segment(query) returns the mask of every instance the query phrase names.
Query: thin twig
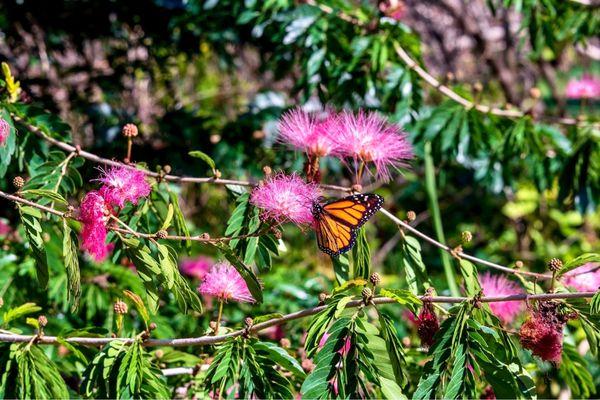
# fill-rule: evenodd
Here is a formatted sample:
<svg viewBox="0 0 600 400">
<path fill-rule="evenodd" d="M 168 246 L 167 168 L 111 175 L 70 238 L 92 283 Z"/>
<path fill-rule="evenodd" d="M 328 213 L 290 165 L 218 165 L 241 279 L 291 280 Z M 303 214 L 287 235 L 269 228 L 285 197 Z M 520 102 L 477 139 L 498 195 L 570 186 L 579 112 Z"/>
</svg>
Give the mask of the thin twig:
<svg viewBox="0 0 600 400">
<path fill-rule="evenodd" d="M 542 274 L 528 271 L 520 271 L 495 263 L 467 254 L 462 251 L 456 251 L 448 246 L 424 234 L 398 218 L 386 210 L 382 208 L 380 212 L 390 219 L 400 227 L 409 231 L 420 238 L 441 249 L 451 254 L 478 264 L 484 265 L 507 273 L 534 277 L 538 279 L 552 279 L 551 275 Z"/>
<path fill-rule="evenodd" d="M 417 63 L 398 43 L 394 43 L 394 50 L 404 64 L 429 85 L 436 90 L 453 101 L 461 105 L 467 110 L 474 109 L 482 113 L 494 115 L 513 119 L 523 117 L 530 114 L 515 108 L 513 109 L 501 108 L 472 102 L 451 89 L 451 88 L 443 84 Z M 306 3 L 317 7 L 323 12 L 327 14 L 335 15 L 339 18 L 354 25 L 367 28 L 367 24 L 360 21 L 356 18 L 334 9 L 328 6 L 318 3 L 314 0 L 306 0 Z M 587 126 L 589 125 L 595 128 L 600 128 L 600 123 L 591 123 L 574 118 L 557 117 L 545 115 L 543 116 L 536 116 L 536 119 L 543 120 L 547 120 L 564 125 Z M 585 0 L 574 0 L 580 2 Z"/>
<path fill-rule="evenodd" d="M 248 329 L 241 329 L 217 336 L 209 335 L 197 337 L 168 339 L 149 339 L 143 342 L 143 346 L 167 346 L 171 347 L 196 346 L 217 344 L 227 340 L 247 333 Z M 480 302 L 486 303 L 510 301 L 528 301 L 537 300 L 570 299 L 591 298 L 596 292 L 578 292 L 574 293 L 549 293 L 533 295 L 521 294 L 506 296 L 481 297 Z M 251 334 L 291 321 L 314 315 L 324 310 L 327 306 L 323 305 L 305 309 L 253 325 L 250 329 Z M 134 338 L 102 338 L 80 337 L 61 338 L 70 343 L 88 346 L 102 346 L 114 340 L 119 340 L 129 344 L 134 342 Z M 28 342 L 36 335 L 7 334 L 3 332 L 0 336 L 0 342 L 6 342 L 17 343 Z M 426 296 L 428 301 L 435 303 L 442 303 L 455 304 L 471 299 L 467 297 Z M 43 336 L 39 338 L 38 344 L 59 344 L 57 336 Z M 373 299 L 373 305 L 389 304 L 396 303 L 394 299 L 383 297 Z M 365 302 L 361 299 L 349 302 L 345 307 L 350 308 L 363 306 Z"/>
<path fill-rule="evenodd" d="M 255 182 L 239 180 L 225 179 L 210 177 L 198 177 L 182 176 L 167 174 L 163 174 L 144 169 L 137 168 L 134 164 L 128 164 L 113 160 L 101 157 L 93 153 L 80 149 L 80 148 L 48 136 L 39 128 L 25 121 L 24 119 L 13 113 L 12 115 L 13 119 L 23 125 L 31 132 L 54 146 L 71 153 L 74 152 L 78 155 L 88 160 L 101 164 L 132 169 L 140 170 L 147 176 L 162 180 L 180 183 L 209 183 L 221 185 L 256 186 Z M 322 184 L 319 186 L 324 190 L 346 192 L 351 192 L 352 188 L 343 186 Z"/>
</svg>

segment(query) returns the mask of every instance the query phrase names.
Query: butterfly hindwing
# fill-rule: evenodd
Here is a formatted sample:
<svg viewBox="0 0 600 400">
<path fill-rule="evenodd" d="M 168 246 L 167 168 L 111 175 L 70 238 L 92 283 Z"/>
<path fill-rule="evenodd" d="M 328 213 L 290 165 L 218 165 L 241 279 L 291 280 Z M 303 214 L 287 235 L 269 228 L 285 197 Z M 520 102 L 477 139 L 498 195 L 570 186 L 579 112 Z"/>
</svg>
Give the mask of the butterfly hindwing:
<svg viewBox="0 0 600 400">
<path fill-rule="evenodd" d="M 314 204 L 313 212 L 316 222 L 316 228 L 318 247 L 324 252 L 330 255 L 338 255 L 347 251 L 352 248 L 355 243 L 356 236 L 356 232 L 374 213 L 380 209 L 383 203 L 383 198 L 375 194 L 355 194 L 342 199 L 337 200 L 324 204 L 326 205 Z"/>
</svg>

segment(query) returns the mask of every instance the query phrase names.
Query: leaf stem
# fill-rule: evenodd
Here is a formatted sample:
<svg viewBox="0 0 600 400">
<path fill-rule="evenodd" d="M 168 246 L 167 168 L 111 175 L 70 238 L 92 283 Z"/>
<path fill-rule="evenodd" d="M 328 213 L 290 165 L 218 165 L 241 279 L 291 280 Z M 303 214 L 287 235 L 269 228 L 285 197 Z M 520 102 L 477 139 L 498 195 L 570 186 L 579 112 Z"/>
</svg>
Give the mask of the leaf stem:
<svg viewBox="0 0 600 400">
<path fill-rule="evenodd" d="M 214 330 L 214 335 L 217 335 L 219 331 L 220 324 L 222 316 L 223 307 L 224 303 L 223 300 L 219 300 L 219 306 L 217 319 L 216 324 L 216 326 Z"/>
</svg>

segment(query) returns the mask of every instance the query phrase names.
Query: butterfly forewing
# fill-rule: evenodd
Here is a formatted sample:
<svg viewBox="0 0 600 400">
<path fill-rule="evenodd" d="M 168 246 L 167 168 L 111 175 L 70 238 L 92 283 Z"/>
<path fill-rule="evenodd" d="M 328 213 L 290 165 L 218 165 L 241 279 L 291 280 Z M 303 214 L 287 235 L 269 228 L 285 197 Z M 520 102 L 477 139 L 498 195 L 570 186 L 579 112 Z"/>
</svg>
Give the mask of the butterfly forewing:
<svg viewBox="0 0 600 400">
<path fill-rule="evenodd" d="M 324 205 L 314 204 L 313 212 L 316 222 L 316 229 L 318 246 L 324 252 L 330 255 L 337 255 L 345 252 L 352 248 L 355 242 L 356 234 L 356 230 L 362 226 L 373 214 L 381 208 L 383 201 L 381 196 L 374 194 L 358 194 L 330 202 Z"/>
</svg>

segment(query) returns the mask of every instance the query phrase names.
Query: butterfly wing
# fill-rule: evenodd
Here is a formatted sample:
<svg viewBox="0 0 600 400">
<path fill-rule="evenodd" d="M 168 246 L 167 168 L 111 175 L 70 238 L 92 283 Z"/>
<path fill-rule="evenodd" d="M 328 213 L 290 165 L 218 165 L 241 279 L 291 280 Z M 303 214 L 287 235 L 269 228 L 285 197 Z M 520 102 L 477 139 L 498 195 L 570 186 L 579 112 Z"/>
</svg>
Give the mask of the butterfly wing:
<svg viewBox="0 0 600 400">
<path fill-rule="evenodd" d="M 319 248 L 324 252 L 330 255 L 338 255 L 347 251 L 352 248 L 355 242 L 356 232 L 374 213 L 380 209 L 383 203 L 383 198 L 375 194 L 357 194 L 341 199 L 330 202 L 322 206 L 316 204 L 314 214 L 317 222 L 316 226 L 317 240 Z"/>
</svg>

